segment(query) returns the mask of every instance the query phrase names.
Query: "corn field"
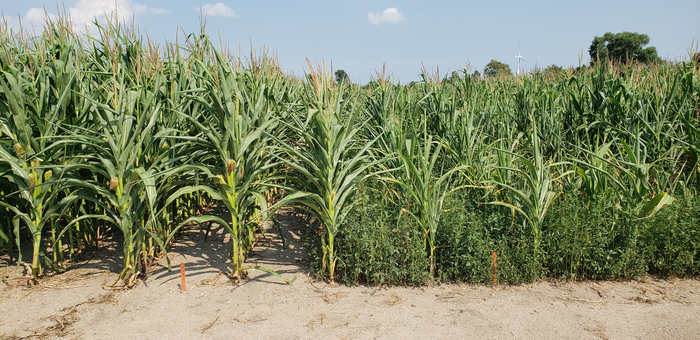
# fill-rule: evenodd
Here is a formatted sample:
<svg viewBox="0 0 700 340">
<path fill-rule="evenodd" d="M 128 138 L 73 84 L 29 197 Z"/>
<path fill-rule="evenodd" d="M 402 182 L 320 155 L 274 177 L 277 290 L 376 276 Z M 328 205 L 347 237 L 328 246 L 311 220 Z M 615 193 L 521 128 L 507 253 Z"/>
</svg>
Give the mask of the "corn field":
<svg viewBox="0 0 700 340">
<path fill-rule="evenodd" d="M 311 64 L 304 78 L 285 75 L 276 60 L 265 53 L 239 58 L 210 42 L 205 33 L 188 35 L 184 41 L 159 45 L 138 35 L 135 30 L 112 22 L 100 27 L 98 37 L 76 34 L 63 18 L 48 23 L 42 36 L 30 36 L 0 28 L 0 252 L 13 263 L 29 262 L 33 278 L 68 267 L 77 252 L 100 245 L 99 240 L 109 233 L 123 241 L 122 269 L 118 279 L 129 286 L 157 260 L 167 256 L 168 247 L 184 226 L 222 224 L 231 237 L 230 256 L 233 276 L 246 272 L 245 260 L 268 220 L 276 226 L 275 211 L 289 205 L 306 215 L 305 244 L 314 274 L 329 281 L 419 284 L 438 281 L 490 282 L 494 271 L 501 282 L 524 282 L 542 278 L 591 279 L 632 277 L 645 274 L 700 276 L 700 169 L 700 70 L 695 63 L 665 63 L 654 65 L 599 64 L 555 73 L 534 72 L 525 76 L 480 80 L 466 73 L 449 81 L 424 72 L 419 83 L 399 85 L 379 75 L 366 86 L 335 82 L 324 64 Z M 31 247 L 31 259 L 22 258 L 22 248 Z"/>
</svg>

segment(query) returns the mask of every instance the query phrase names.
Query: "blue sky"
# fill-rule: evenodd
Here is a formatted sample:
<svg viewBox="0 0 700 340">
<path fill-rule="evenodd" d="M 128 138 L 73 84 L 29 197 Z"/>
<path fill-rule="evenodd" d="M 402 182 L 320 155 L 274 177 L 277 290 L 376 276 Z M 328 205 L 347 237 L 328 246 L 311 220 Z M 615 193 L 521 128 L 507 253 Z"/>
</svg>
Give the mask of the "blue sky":
<svg viewBox="0 0 700 340">
<path fill-rule="evenodd" d="M 625 31 L 647 34 L 662 58 L 673 60 L 687 58 L 692 43 L 700 40 L 700 0 L 638 1 L 481 1 L 385 1 L 381 0 L 313 1 L 238 1 L 216 0 L 191 1 L 137 0 L 64 0 L 61 6 L 70 12 L 76 27 L 83 27 L 85 21 L 117 6 L 122 20 L 135 21 L 141 32 L 160 41 L 174 41 L 178 26 L 187 33 L 200 32 L 200 7 L 206 18 L 207 33 L 217 42 L 219 33 L 236 54 L 240 40 L 243 54 L 248 53 L 251 45 L 257 49 L 263 46 L 276 53 L 284 71 L 301 75 L 307 69 L 306 60 L 332 62 L 334 69 L 344 69 L 355 82 L 366 83 L 386 61 L 387 73 L 403 83 L 418 79 L 423 65 L 429 72 L 439 67 L 441 75 L 463 68 L 469 62 L 470 72 L 481 70 L 492 59 L 508 63 L 515 72 L 519 45 L 522 56 L 528 61 L 520 64 L 526 72 L 536 66 L 542 68 L 553 64 L 561 66 L 577 66 L 588 61 L 587 50 L 594 36 Z M 41 26 L 44 6 L 50 14 L 58 13 L 55 1 L 26 0 L 22 1 L 1 0 L 0 8 L 11 26 L 18 27 L 18 15 L 26 28 L 30 24 Z"/>
</svg>

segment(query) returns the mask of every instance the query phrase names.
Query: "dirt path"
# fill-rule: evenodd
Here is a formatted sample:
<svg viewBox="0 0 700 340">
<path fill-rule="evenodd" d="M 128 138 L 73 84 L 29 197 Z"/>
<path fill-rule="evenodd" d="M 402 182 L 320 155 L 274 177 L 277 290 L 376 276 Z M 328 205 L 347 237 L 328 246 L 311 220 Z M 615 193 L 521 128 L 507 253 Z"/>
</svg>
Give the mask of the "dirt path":
<svg viewBox="0 0 700 340">
<path fill-rule="evenodd" d="M 82 268 L 49 278 L 32 288 L 16 278 L 22 273 L 14 267 L 0 267 L 0 311 L 0 339 L 195 339 L 199 338 L 226 339 L 238 338 L 257 339 L 422 339 L 445 338 L 568 339 L 700 339 L 700 280 L 647 280 L 624 282 L 553 283 L 545 282 L 526 285 L 493 287 L 457 284 L 415 288 L 362 286 L 356 287 L 338 286 L 309 282 L 293 215 L 282 215 L 280 221 L 284 227 L 290 249 L 281 250 L 280 240 L 270 233 L 270 242 L 262 242 L 249 262 L 272 268 L 287 278 L 298 277 L 291 287 L 264 272 L 251 270 L 249 280 L 233 286 L 221 272 L 227 272 L 230 262 L 225 258 L 230 245 L 221 229 L 214 230 L 205 244 L 202 231 L 190 230 L 169 253 L 175 268 L 181 261 L 187 265 L 187 292 L 181 292 L 179 271 L 158 269 L 134 289 L 110 291 L 103 288 L 103 283 L 115 281 L 119 261 L 89 262 Z M 117 259 L 120 252 L 111 248 L 99 257 Z"/>
</svg>

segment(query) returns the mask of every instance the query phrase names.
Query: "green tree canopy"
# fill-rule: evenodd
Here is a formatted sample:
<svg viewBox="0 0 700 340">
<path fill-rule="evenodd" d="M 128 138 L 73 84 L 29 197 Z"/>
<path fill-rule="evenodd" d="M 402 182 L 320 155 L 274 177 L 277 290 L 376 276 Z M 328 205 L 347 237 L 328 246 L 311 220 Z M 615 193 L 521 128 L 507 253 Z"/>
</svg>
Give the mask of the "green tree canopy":
<svg viewBox="0 0 700 340">
<path fill-rule="evenodd" d="M 552 64 L 544 69 L 544 73 L 547 74 L 558 74 L 564 71 L 564 69 L 560 66 Z"/>
<path fill-rule="evenodd" d="M 481 79 L 481 75 L 479 71 L 477 70 L 475 70 L 472 75 L 472 76 L 475 80 L 479 80 Z"/>
<path fill-rule="evenodd" d="M 484 70 L 484 74 L 489 77 L 493 77 L 498 75 L 501 74 L 511 74 L 511 70 L 509 65 L 497 61 L 492 59 L 486 66 Z"/>
<path fill-rule="evenodd" d="M 602 37 L 595 36 L 589 49 L 589 54 L 592 62 L 599 60 L 610 59 L 614 61 L 631 62 L 635 61 L 645 63 L 649 63 L 659 61 L 656 48 L 652 46 L 644 48 L 649 42 L 649 37 L 645 34 L 626 32 L 614 34 L 610 32 L 605 33 Z"/>
<path fill-rule="evenodd" d="M 451 83 L 456 84 L 461 78 L 458 72 L 457 71 L 453 71 L 449 77 L 446 74 L 444 81 Z"/>
<path fill-rule="evenodd" d="M 334 74 L 336 83 L 344 82 L 349 80 L 349 77 L 345 71 L 341 69 L 338 69 Z"/>
</svg>

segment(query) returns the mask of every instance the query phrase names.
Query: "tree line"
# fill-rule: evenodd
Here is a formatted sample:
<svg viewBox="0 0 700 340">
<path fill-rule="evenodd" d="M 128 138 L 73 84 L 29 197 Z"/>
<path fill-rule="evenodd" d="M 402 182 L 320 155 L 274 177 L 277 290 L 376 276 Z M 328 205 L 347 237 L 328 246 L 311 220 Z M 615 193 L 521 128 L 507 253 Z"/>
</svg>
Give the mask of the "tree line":
<svg viewBox="0 0 700 340">
<path fill-rule="evenodd" d="M 645 34 L 624 31 L 620 33 L 615 33 L 607 32 L 601 36 L 595 36 L 588 50 L 591 65 L 601 61 L 608 61 L 626 63 L 640 63 L 649 64 L 662 61 L 658 54 L 655 46 L 647 46 L 651 39 Z M 483 76 L 489 78 L 512 74 L 511 68 L 508 64 L 492 59 L 483 70 Z M 335 73 L 335 79 L 337 83 L 349 81 L 350 77 L 344 70 L 337 70 Z M 564 69 L 560 66 L 556 65 L 551 65 L 543 70 L 546 73 L 557 73 Z M 460 78 L 458 72 L 454 71 L 450 75 L 445 77 L 445 80 L 450 81 Z M 700 52 L 695 52 L 691 59 L 700 64 Z M 481 80 L 482 74 L 476 69 L 471 76 Z"/>
</svg>

